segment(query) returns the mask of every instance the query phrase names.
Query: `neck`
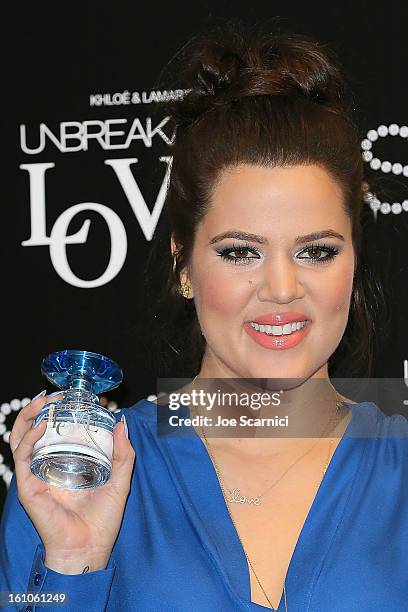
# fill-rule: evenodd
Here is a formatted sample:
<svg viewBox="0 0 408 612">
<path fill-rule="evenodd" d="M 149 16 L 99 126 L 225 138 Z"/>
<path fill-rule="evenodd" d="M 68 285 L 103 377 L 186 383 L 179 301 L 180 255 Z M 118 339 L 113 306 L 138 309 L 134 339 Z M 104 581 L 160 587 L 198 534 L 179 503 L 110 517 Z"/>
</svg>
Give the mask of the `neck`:
<svg viewBox="0 0 408 612">
<path fill-rule="evenodd" d="M 227 379 L 203 378 L 200 373 L 189 386 L 190 392 L 195 390 L 198 402 L 191 410 L 191 416 L 211 417 L 212 421 L 211 425 L 204 425 L 202 420 L 196 430 L 199 435 L 205 435 L 212 447 L 227 449 L 231 452 L 257 456 L 260 460 L 285 453 L 290 453 L 315 439 L 341 436 L 347 426 L 351 411 L 344 406 L 337 404 L 340 398 L 328 378 L 318 379 L 311 378 L 299 384 L 299 380 L 291 379 Z M 224 418 L 224 426 L 213 426 Z M 274 419 L 268 421 L 262 419 Z"/>
</svg>

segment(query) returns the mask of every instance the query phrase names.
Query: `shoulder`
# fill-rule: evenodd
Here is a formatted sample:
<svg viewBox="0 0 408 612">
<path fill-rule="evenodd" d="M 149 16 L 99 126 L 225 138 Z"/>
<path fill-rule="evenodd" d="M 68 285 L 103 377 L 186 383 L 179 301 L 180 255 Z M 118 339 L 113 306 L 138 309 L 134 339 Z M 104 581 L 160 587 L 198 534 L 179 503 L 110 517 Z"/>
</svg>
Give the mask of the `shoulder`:
<svg viewBox="0 0 408 612">
<path fill-rule="evenodd" d="M 408 419 L 403 414 L 397 413 L 387 414 L 378 405 L 373 402 L 367 402 L 366 404 L 371 408 L 376 417 L 378 436 L 390 439 L 396 439 L 400 438 L 404 439 L 408 439 Z"/>
<path fill-rule="evenodd" d="M 366 426 L 366 435 L 372 439 L 371 450 L 369 454 L 378 466 L 381 466 L 390 473 L 402 472 L 404 479 L 408 480 L 408 419 L 403 415 L 398 413 L 386 414 L 378 405 L 373 402 L 364 402 L 359 406 L 367 415 L 366 424 L 370 422 L 370 426 Z"/>
<path fill-rule="evenodd" d="M 140 423 L 144 422 L 149 423 L 156 423 L 157 415 L 157 405 L 155 401 L 146 398 L 142 398 L 134 404 L 128 407 L 124 407 L 116 411 L 114 414 L 116 421 L 120 421 L 123 415 L 125 416 L 127 421 L 133 423 Z"/>
</svg>

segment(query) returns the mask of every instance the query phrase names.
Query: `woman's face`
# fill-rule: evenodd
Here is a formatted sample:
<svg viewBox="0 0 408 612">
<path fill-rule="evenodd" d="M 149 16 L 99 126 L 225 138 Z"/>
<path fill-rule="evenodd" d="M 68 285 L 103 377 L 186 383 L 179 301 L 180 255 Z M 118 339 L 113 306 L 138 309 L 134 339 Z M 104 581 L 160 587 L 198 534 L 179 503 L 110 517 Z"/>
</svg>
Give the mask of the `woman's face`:
<svg viewBox="0 0 408 612">
<path fill-rule="evenodd" d="M 205 377 L 255 378 L 282 377 L 295 378 L 326 377 L 328 359 L 339 345 L 347 323 L 353 282 L 354 260 L 350 221 L 343 209 L 342 190 L 327 171 L 316 165 L 301 165 L 271 168 L 243 164 L 223 172 L 213 191 L 210 210 L 198 227 L 189 270 L 190 296 L 194 298 L 200 326 L 207 343 L 201 371 Z M 295 321 L 308 321 L 304 328 L 286 335 L 288 324 L 283 318 L 270 319 L 270 323 L 285 323 L 286 327 L 264 328 L 263 332 L 252 328 L 251 321 L 293 312 Z M 221 236 L 232 232 L 242 232 L 259 236 L 245 239 Z M 301 238 L 305 235 L 329 231 L 338 234 L 319 238 Z M 272 332 L 284 332 L 279 335 L 267 335 Z"/>
</svg>

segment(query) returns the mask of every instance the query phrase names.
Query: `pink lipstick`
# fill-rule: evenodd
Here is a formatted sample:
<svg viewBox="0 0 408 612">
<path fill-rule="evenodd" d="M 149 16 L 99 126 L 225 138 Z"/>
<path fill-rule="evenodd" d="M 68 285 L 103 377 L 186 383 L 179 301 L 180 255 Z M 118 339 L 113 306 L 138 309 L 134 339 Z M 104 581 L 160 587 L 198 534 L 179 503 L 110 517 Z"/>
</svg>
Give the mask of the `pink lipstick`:
<svg viewBox="0 0 408 612">
<path fill-rule="evenodd" d="M 297 312 L 286 312 L 262 315 L 244 323 L 244 329 L 253 340 L 262 347 L 275 350 L 282 350 L 292 348 L 296 346 L 306 337 L 310 330 L 312 321 L 308 316 L 303 313 Z M 257 324 L 257 329 L 251 324 L 252 323 Z M 295 322 L 297 327 L 301 326 L 300 329 L 295 329 Z"/>
</svg>

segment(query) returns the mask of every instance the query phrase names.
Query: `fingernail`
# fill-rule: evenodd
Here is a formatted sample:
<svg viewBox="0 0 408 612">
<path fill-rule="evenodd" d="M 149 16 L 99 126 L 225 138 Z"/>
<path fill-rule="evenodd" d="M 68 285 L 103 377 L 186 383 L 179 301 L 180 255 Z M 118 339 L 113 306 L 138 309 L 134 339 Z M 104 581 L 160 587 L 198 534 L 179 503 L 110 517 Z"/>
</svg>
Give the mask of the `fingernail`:
<svg viewBox="0 0 408 612">
<path fill-rule="evenodd" d="M 45 418 L 41 418 L 43 419 L 34 420 L 32 427 L 35 428 L 41 425 L 42 423 L 47 422 Z"/>
<path fill-rule="evenodd" d="M 32 399 L 31 401 L 33 401 L 40 397 L 42 397 L 46 395 L 46 389 L 45 389 L 39 393 L 33 398 Z"/>
<path fill-rule="evenodd" d="M 122 415 L 121 420 L 123 422 L 124 426 L 124 431 L 127 438 L 128 439 L 129 439 L 128 428 L 126 419 L 125 415 Z"/>
<path fill-rule="evenodd" d="M 53 397 L 60 394 L 63 394 L 63 391 L 59 390 L 57 391 L 56 391 L 48 395 L 50 396 L 47 397 Z"/>
</svg>

